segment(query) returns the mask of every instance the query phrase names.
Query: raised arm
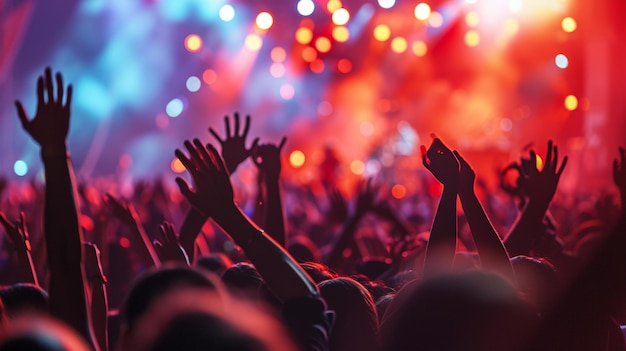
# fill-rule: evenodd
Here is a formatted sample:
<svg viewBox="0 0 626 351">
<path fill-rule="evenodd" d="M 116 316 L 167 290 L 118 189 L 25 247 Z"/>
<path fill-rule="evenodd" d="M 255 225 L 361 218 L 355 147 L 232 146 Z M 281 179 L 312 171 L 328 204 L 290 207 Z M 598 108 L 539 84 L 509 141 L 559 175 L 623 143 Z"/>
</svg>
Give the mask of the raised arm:
<svg viewBox="0 0 626 351">
<path fill-rule="evenodd" d="M 34 119 L 29 118 L 21 102 L 16 101 L 17 112 L 24 129 L 40 146 L 45 176 L 45 196 L 44 229 L 50 275 L 49 294 L 50 313 L 76 329 L 87 341 L 92 341 L 85 292 L 85 280 L 82 268 L 82 234 L 78 220 L 77 203 L 74 180 L 70 157 L 67 151 L 66 140 L 69 128 L 72 86 L 67 86 L 67 100 L 63 103 L 65 91 L 61 74 L 56 73 L 56 90 L 54 86 L 51 69 L 47 68 L 44 75 L 39 77 L 37 84 L 37 109 Z"/>
<path fill-rule="evenodd" d="M 424 146 L 421 147 L 423 164 L 444 187 L 432 226 L 424 263 L 424 275 L 428 276 L 442 271 L 446 272 L 451 271 L 455 256 L 457 235 L 456 206 L 456 200 L 459 184 L 459 164 L 452 152 L 443 143 L 440 139 L 435 138 L 427 151 Z"/>
<path fill-rule="evenodd" d="M 455 149 L 454 154 L 459 162 L 460 168 L 459 197 L 477 248 L 479 254 L 482 267 L 500 273 L 514 282 L 514 273 L 506 250 L 503 243 L 492 225 L 482 207 L 474 190 L 475 177 L 475 173 L 471 167 L 459 153 Z"/>
<path fill-rule="evenodd" d="M 621 205 L 622 212 L 626 212 L 626 150 L 620 146 L 619 150 L 620 154 L 620 159 L 615 159 L 613 163 L 613 178 L 615 183 L 619 190 L 620 195 Z"/>
<path fill-rule="evenodd" d="M 177 262 L 188 266 L 190 263 L 187 254 L 180 244 L 174 227 L 172 224 L 166 221 L 159 226 L 159 232 L 161 239 L 154 241 L 154 246 L 160 258 L 161 262 Z"/>
<path fill-rule="evenodd" d="M 525 205 L 505 240 L 505 245 L 507 250 L 511 256 L 524 255 L 528 255 L 533 242 L 537 236 L 537 232 L 541 227 L 542 221 L 552 199 L 556 191 L 560 177 L 567 163 L 567 155 L 560 162 L 558 156 L 558 148 L 549 140 L 547 152 L 542 170 L 537 169 L 536 164 L 537 156 L 534 151 L 530 151 L 531 163 L 527 174 L 523 174 L 525 187 L 528 199 Z"/>
<path fill-rule="evenodd" d="M 107 279 L 103 272 L 100 256 L 100 251 L 96 245 L 91 243 L 84 243 L 85 261 L 85 268 L 86 276 L 90 286 L 90 297 L 91 323 L 95 338 L 97 341 L 101 351 L 108 351 L 108 299 L 106 289 L 106 285 Z"/>
<path fill-rule="evenodd" d="M 147 234 L 139 216 L 133 206 L 129 203 L 122 202 L 116 199 L 111 194 L 106 194 L 104 198 L 104 202 L 109 211 L 125 225 L 131 232 L 130 238 L 132 246 L 136 251 L 140 258 L 145 268 L 152 267 L 159 267 L 161 264 L 160 260 Z"/>
<path fill-rule="evenodd" d="M 264 207 L 265 219 L 264 224 L 265 228 L 281 246 L 286 247 L 286 233 L 280 186 L 279 182 L 280 178 L 281 164 L 280 153 L 286 141 L 284 136 L 279 145 L 268 143 L 257 146 L 253 152 L 252 158 L 261 175 L 263 189 L 259 189 L 260 192 L 264 190 L 265 196 L 265 209 Z"/>
<path fill-rule="evenodd" d="M 21 212 L 19 220 L 13 226 L 5 217 L 4 213 L 0 212 L 0 222 L 4 228 L 8 238 L 13 246 L 18 259 L 21 281 L 38 285 L 39 285 L 37 276 L 34 267 L 31 254 L 31 246 L 23 212 Z"/>
<path fill-rule="evenodd" d="M 318 295 L 317 287 L 311 279 L 279 244 L 247 218 L 234 202 L 233 191 L 226 165 L 215 148 L 211 144 L 205 148 L 199 140 L 195 139 L 193 143 L 186 141 L 185 145 L 189 154 L 189 158 L 179 149 L 175 153 L 191 175 L 194 185 L 193 191 L 186 181 L 181 178 L 175 179 L 182 193 L 190 202 L 193 206 L 206 215 L 211 217 L 241 247 L 260 273 L 267 285 L 281 301 L 286 301 L 294 298 Z"/>
</svg>

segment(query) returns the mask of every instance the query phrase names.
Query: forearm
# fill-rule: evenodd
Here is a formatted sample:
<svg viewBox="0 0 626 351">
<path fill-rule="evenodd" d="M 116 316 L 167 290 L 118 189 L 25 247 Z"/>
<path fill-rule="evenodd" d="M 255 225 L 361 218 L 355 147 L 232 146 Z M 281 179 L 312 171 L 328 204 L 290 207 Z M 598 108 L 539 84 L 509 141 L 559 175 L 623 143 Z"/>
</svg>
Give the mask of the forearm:
<svg viewBox="0 0 626 351">
<path fill-rule="evenodd" d="M 529 255 L 533 240 L 537 237 L 537 232 L 541 227 L 542 220 L 549 206 L 549 202 L 537 202 L 529 200 L 526 205 L 522 210 L 516 221 L 513 225 L 505 240 L 505 246 L 510 256 L 512 257 L 520 255 Z"/>
<path fill-rule="evenodd" d="M 17 251 L 18 262 L 20 270 L 20 276 L 22 281 L 33 284 L 38 286 L 39 284 L 30 252 L 29 250 L 24 250 Z"/>
<path fill-rule="evenodd" d="M 272 237 L 277 243 L 283 247 L 286 247 L 286 238 L 284 218 L 279 181 L 277 178 L 272 180 L 268 180 L 265 185 L 267 200 L 266 204 L 267 208 L 266 213 L 265 228 L 268 233 L 271 233 Z"/>
<path fill-rule="evenodd" d="M 475 242 L 483 268 L 490 269 L 500 273 L 513 280 L 514 276 L 507 251 L 481 205 L 476 195 L 472 190 L 459 192 L 462 206 Z"/>
<path fill-rule="evenodd" d="M 255 225 L 243 214 L 239 208 L 233 204 L 234 208 L 230 211 L 231 215 L 224 218 L 214 218 L 216 222 L 244 251 L 246 255 L 254 265 L 272 292 L 282 301 L 298 297 L 315 295 L 318 291 L 316 286 L 292 257 L 274 240 Z"/>
<path fill-rule="evenodd" d="M 42 147 L 42 154 L 46 182 L 45 191 L 44 229 L 50 274 L 50 311 L 52 315 L 65 322 L 76 330 L 88 341 L 92 341 L 85 293 L 84 276 L 82 269 L 82 235 L 78 221 L 77 204 L 69 156 L 64 147 L 51 150 Z"/>
<path fill-rule="evenodd" d="M 457 231 L 456 216 L 456 204 L 457 188 L 453 186 L 444 186 L 444 188 L 436 214 L 433 223 L 428 243 L 424 265 L 424 275 L 430 275 L 439 271 L 451 271 L 454 260 L 456 248 Z"/>
<path fill-rule="evenodd" d="M 201 231 L 203 226 L 209 217 L 192 207 L 187 214 L 180 230 L 179 241 L 181 245 L 187 254 L 191 265 L 194 261 L 195 255 L 195 242 L 198 235 Z"/>
<path fill-rule="evenodd" d="M 136 251 L 144 265 L 147 267 L 160 267 L 161 263 L 159 258 L 141 222 L 138 218 L 134 218 L 133 223 L 127 223 L 131 232 L 130 238 L 132 247 L 136 247 Z"/>
<path fill-rule="evenodd" d="M 96 277 L 91 284 L 91 306 L 92 328 L 101 351 L 105 351 L 108 350 L 108 329 L 107 325 L 108 311 L 108 301 L 106 291 L 106 286 L 101 278 Z"/>
</svg>

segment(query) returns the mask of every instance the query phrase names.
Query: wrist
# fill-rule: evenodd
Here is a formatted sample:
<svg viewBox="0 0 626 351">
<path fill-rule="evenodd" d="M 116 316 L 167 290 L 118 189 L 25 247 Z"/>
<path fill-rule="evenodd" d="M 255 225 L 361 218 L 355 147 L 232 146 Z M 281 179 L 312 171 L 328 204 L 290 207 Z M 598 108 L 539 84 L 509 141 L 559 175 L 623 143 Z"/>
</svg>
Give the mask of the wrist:
<svg viewBox="0 0 626 351">
<path fill-rule="evenodd" d="M 49 144 L 47 145 L 41 145 L 41 155 L 42 159 L 57 158 L 65 158 L 69 156 L 67 150 L 66 144 Z"/>
</svg>

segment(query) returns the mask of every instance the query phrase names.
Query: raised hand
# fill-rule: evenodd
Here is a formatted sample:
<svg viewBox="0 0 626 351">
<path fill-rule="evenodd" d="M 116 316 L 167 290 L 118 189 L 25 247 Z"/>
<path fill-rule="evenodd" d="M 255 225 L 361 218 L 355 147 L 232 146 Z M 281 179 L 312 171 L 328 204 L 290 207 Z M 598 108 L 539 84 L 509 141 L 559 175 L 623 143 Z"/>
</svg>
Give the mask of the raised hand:
<svg viewBox="0 0 626 351">
<path fill-rule="evenodd" d="M 215 148 L 210 144 L 205 147 L 198 139 L 194 139 L 192 143 L 186 140 L 184 144 L 189 153 L 189 158 L 179 149 L 175 150 L 175 155 L 185 167 L 191 176 L 195 190 L 192 190 L 187 182 L 181 177 L 176 178 L 176 182 L 181 192 L 193 206 L 206 215 L 210 216 L 217 220 L 222 215 L 227 215 L 227 211 L 231 209 L 234 205 L 234 194 L 227 167 L 224 161 Z"/>
<path fill-rule="evenodd" d="M 15 101 L 17 112 L 23 127 L 42 148 L 60 148 L 65 151 L 66 138 L 69 129 L 70 109 L 72 94 L 72 87 L 70 84 L 67 89 L 67 95 L 65 105 L 63 101 L 65 91 L 62 76 L 58 71 L 55 76 L 56 80 L 56 99 L 51 69 L 48 67 L 45 71 L 44 75 L 39 77 L 37 83 L 37 111 L 32 121 L 28 116 L 22 103 L 18 100 Z"/>
<path fill-rule="evenodd" d="M 345 198 L 338 189 L 331 189 L 328 194 L 329 202 L 330 206 L 329 207 L 327 218 L 333 223 L 343 224 L 348 217 L 349 213 L 348 209 L 348 205 Z"/>
<path fill-rule="evenodd" d="M 85 271 L 87 278 L 90 282 L 102 283 L 106 283 L 107 281 L 105 274 L 104 274 L 100 258 L 100 251 L 95 244 L 87 242 L 86 241 L 83 245 L 85 255 L 84 256 L 84 261 Z"/>
<path fill-rule="evenodd" d="M 0 223 L 4 228 L 8 238 L 12 244 L 18 251 L 22 252 L 31 251 L 31 245 L 29 239 L 29 235 L 25 224 L 25 220 L 24 213 L 20 211 L 20 218 L 13 225 L 8 221 L 4 213 L 0 212 Z"/>
<path fill-rule="evenodd" d="M 253 145 L 252 157 L 253 161 L 266 180 L 277 180 L 279 177 L 281 169 L 281 164 L 280 153 L 286 141 L 286 137 L 283 137 L 279 145 L 268 143 L 256 146 L 256 139 Z"/>
<path fill-rule="evenodd" d="M 460 155 L 458 151 L 454 150 L 453 153 L 458 161 L 460 166 L 459 181 L 459 188 L 461 192 L 473 192 L 476 175 L 474 171 L 467 161 Z"/>
<path fill-rule="evenodd" d="M 536 168 L 537 155 L 534 151 L 530 150 L 531 165 L 528 170 L 523 176 L 527 195 L 530 201 L 550 202 L 555 194 L 560 177 L 567 163 L 568 158 L 566 155 L 559 164 L 558 150 L 557 146 L 553 146 L 551 139 L 548 143 L 548 147 L 542 170 Z"/>
<path fill-rule="evenodd" d="M 153 243 L 156 250 L 162 262 L 167 262 L 171 261 L 178 262 L 183 262 L 189 266 L 189 260 L 185 251 L 179 242 L 174 226 L 167 221 L 159 226 L 159 231 L 161 239 L 160 241 L 156 240 Z"/>
<path fill-rule="evenodd" d="M 114 216 L 119 220 L 126 225 L 134 225 L 136 218 L 134 209 L 131 204 L 118 200 L 111 195 L 107 193 L 104 197 L 104 202 L 105 206 L 110 212 Z"/>
<path fill-rule="evenodd" d="M 626 149 L 619 147 L 620 157 L 619 162 L 616 158 L 613 163 L 613 177 L 614 181 L 620 192 L 622 210 L 626 212 Z"/>
<path fill-rule="evenodd" d="M 356 202 L 355 209 L 355 216 L 359 217 L 374 209 L 377 198 L 378 193 L 380 188 L 372 184 L 372 179 L 370 178 L 365 181 L 361 181 L 359 185 Z"/>
<path fill-rule="evenodd" d="M 435 138 L 427 151 L 425 146 L 421 145 L 422 159 L 424 165 L 435 177 L 441 184 L 448 186 L 454 186 L 458 185 L 459 177 L 459 163 L 450 149 L 444 145 L 442 141 L 438 138 Z"/>
<path fill-rule="evenodd" d="M 217 134 L 213 128 L 209 128 L 209 132 L 217 139 L 221 146 L 221 154 L 224 160 L 226 167 L 230 174 L 234 172 L 238 166 L 242 162 L 251 155 L 257 144 L 259 139 L 255 138 L 250 148 L 246 148 L 245 144 L 250 125 L 250 116 L 247 114 L 244 126 L 243 131 L 240 130 L 240 119 L 239 115 L 236 111 L 234 114 L 234 130 L 232 134 L 228 115 L 224 117 L 226 137 L 223 139 Z"/>
</svg>

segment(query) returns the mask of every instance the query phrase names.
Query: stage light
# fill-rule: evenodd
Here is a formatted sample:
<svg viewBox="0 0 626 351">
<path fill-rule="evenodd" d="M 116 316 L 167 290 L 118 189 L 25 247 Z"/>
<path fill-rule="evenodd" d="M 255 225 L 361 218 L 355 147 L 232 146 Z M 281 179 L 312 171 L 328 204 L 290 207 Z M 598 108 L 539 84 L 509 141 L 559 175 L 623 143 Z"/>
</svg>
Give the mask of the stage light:
<svg viewBox="0 0 626 351">
<path fill-rule="evenodd" d="M 13 169 L 15 174 L 21 177 L 26 175 L 28 171 L 28 165 L 22 160 L 17 160 L 14 164 Z"/>
<path fill-rule="evenodd" d="M 186 88 L 191 92 L 196 92 L 200 89 L 201 85 L 201 82 L 199 78 L 195 76 L 191 76 L 187 79 L 186 84 Z"/>
<path fill-rule="evenodd" d="M 415 17 L 419 20 L 424 20 L 428 19 L 428 18 L 431 13 L 431 9 L 429 5 L 425 3 L 419 3 L 415 8 L 414 13 Z"/>
<path fill-rule="evenodd" d="M 396 1 L 394 0 L 378 0 L 378 3 L 381 8 L 387 9 L 392 8 L 395 4 Z"/>
<path fill-rule="evenodd" d="M 311 15 L 314 11 L 315 9 L 315 5 L 313 1 L 311 0 L 299 0 L 297 4 L 297 10 L 299 14 L 303 16 L 307 16 Z"/>
<path fill-rule="evenodd" d="M 509 18 L 505 23 L 505 31 L 507 35 L 512 36 L 516 34 L 518 32 L 519 28 L 519 24 L 517 20 L 513 18 Z"/>
<path fill-rule="evenodd" d="M 296 32 L 295 37 L 297 42 L 304 45 L 310 43 L 313 37 L 313 33 L 311 29 L 304 27 L 300 27 Z"/>
<path fill-rule="evenodd" d="M 119 239 L 119 244 L 122 248 L 127 249 L 130 247 L 130 240 L 127 238 L 123 237 Z"/>
<path fill-rule="evenodd" d="M 310 62 L 308 63 L 315 61 L 317 58 L 317 51 L 313 48 L 308 46 L 304 48 L 302 52 L 302 57 L 305 62 Z"/>
<path fill-rule="evenodd" d="M 327 4 L 327 9 L 330 13 L 334 13 L 334 12 L 342 7 L 342 2 L 339 0 L 329 0 Z"/>
<path fill-rule="evenodd" d="M 184 42 L 185 46 L 186 49 L 190 52 L 196 52 L 200 50 L 202 46 L 202 40 L 198 35 L 194 34 L 191 34 L 186 37 Z"/>
<path fill-rule="evenodd" d="M 571 111 L 575 110 L 578 106 L 578 100 L 576 96 L 572 95 L 568 95 L 565 99 L 564 103 L 565 107 L 567 110 Z"/>
<path fill-rule="evenodd" d="M 397 184 L 393 186 L 391 190 L 392 196 L 397 199 L 401 199 L 405 197 L 407 192 L 405 186 L 401 184 Z"/>
<path fill-rule="evenodd" d="M 235 15 L 235 11 L 233 7 L 229 4 L 225 4 L 220 8 L 219 12 L 219 16 L 222 21 L 227 22 L 231 21 L 234 17 Z"/>
<path fill-rule="evenodd" d="M 523 5 L 522 0 L 510 0 L 509 7 L 510 11 L 516 13 L 520 12 L 522 8 Z"/>
<path fill-rule="evenodd" d="M 333 28 L 332 34 L 333 38 L 338 42 L 345 42 L 349 39 L 350 35 L 349 31 L 346 27 L 340 26 Z"/>
<path fill-rule="evenodd" d="M 356 175 L 362 175 L 365 169 L 365 167 L 364 163 L 360 160 L 353 160 L 350 164 L 350 170 Z"/>
<path fill-rule="evenodd" d="M 389 39 L 391 34 L 390 28 L 387 25 L 383 24 L 378 24 L 374 29 L 373 34 L 375 39 L 379 41 L 383 42 Z"/>
<path fill-rule="evenodd" d="M 402 37 L 397 37 L 392 40 L 391 45 L 392 50 L 397 53 L 401 53 L 405 52 L 408 46 L 406 39 Z"/>
<path fill-rule="evenodd" d="M 288 83 L 286 83 L 281 86 L 280 91 L 280 96 L 285 100 L 290 100 L 294 97 L 295 93 L 294 86 Z"/>
<path fill-rule="evenodd" d="M 325 67 L 323 60 L 317 59 L 316 60 L 310 63 L 310 68 L 313 73 L 317 73 L 318 74 L 323 72 Z"/>
<path fill-rule="evenodd" d="M 257 15 L 256 20 L 256 25 L 259 29 L 264 30 L 268 30 L 273 24 L 273 19 L 272 15 L 267 12 L 261 12 Z"/>
<path fill-rule="evenodd" d="M 352 64 L 350 60 L 345 58 L 341 59 L 337 62 L 337 67 L 338 71 L 345 74 L 350 72 L 352 69 Z"/>
<path fill-rule="evenodd" d="M 186 169 L 182 163 L 178 158 L 174 158 L 171 163 L 170 166 L 172 171 L 176 173 L 182 173 L 186 171 Z"/>
<path fill-rule="evenodd" d="M 480 41 L 480 37 L 478 33 L 474 30 L 470 30 L 465 34 L 465 38 L 464 39 L 467 46 L 474 47 L 478 45 Z"/>
<path fill-rule="evenodd" d="M 261 37 L 255 34 L 250 34 L 246 37 L 245 42 L 245 46 L 251 51 L 259 51 L 262 46 L 263 41 L 262 41 Z"/>
<path fill-rule="evenodd" d="M 473 11 L 471 11 L 466 14 L 465 19 L 466 24 L 470 27 L 474 27 L 478 26 L 479 22 L 479 17 L 477 13 Z"/>
<path fill-rule="evenodd" d="M 181 99 L 177 98 L 175 98 L 170 101 L 166 106 L 166 111 L 167 115 L 173 118 L 178 117 L 182 112 L 184 108 L 184 105 Z"/>
<path fill-rule="evenodd" d="M 282 62 L 286 60 L 286 50 L 281 47 L 277 46 L 272 49 L 270 55 L 271 59 L 275 62 Z"/>
<path fill-rule="evenodd" d="M 303 166 L 306 160 L 305 155 L 302 151 L 298 150 L 294 150 L 290 155 L 289 157 L 289 161 L 293 168 L 299 168 Z"/>
<path fill-rule="evenodd" d="M 202 77 L 203 81 L 208 85 L 210 85 L 216 82 L 217 78 L 217 75 L 215 71 L 211 69 L 208 69 L 204 71 Z"/>
<path fill-rule="evenodd" d="M 428 50 L 426 43 L 422 41 L 417 41 L 412 44 L 412 50 L 415 55 L 419 57 L 424 56 L 425 56 Z"/>
<path fill-rule="evenodd" d="M 285 73 L 285 66 L 281 63 L 273 63 L 270 67 L 270 73 L 273 77 L 278 78 L 283 77 Z"/>
<path fill-rule="evenodd" d="M 563 54 L 557 54 L 555 58 L 555 62 L 556 66 L 562 69 L 564 69 L 568 67 L 569 61 L 567 57 Z"/>
<path fill-rule="evenodd" d="M 574 32 L 577 28 L 577 23 L 575 19 L 571 17 L 567 17 L 563 19 L 561 23 L 561 26 L 564 31 L 569 33 Z"/>
<path fill-rule="evenodd" d="M 336 25 L 344 25 L 349 21 L 350 17 L 350 13 L 344 8 L 340 8 L 333 12 L 332 17 L 332 22 Z"/>
<path fill-rule="evenodd" d="M 322 53 L 326 53 L 330 51 L 332 45 L 330 40 L 328 38 L 324 37 L 319 37 L 315 42 L 315 46 L 318 51 Z"/>
<path fill-rule="evenodd" d="M 430 15 L 428 19 L 428 23 L 431 27 L 436 28 L 438 28 L 442 26 L 444 21 L 443 17 L 439 12 L 435 11 L 433 11 Z"/>
</svg>

